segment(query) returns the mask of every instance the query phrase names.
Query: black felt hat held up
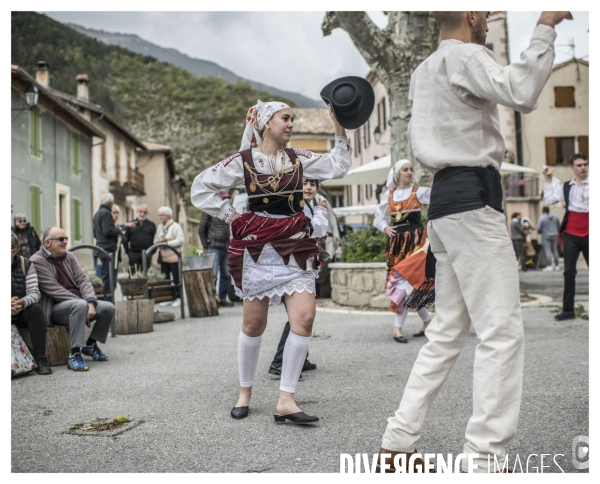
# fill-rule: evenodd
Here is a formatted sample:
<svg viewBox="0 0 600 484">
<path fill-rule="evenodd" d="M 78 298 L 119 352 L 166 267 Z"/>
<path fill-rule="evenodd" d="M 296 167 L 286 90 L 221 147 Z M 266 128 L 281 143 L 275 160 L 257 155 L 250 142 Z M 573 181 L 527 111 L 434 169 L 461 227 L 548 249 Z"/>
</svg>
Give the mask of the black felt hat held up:
<svg viewBox="0 0 600 484">
<path fill-rule="evenodd" d="M 373 111 L 375 103 L 375 94 L 371 85 L 366 79 L 356 76 L 347 76 L 335 80 L 326 85 L 321 91 L 320 94 L 325 103 L 332 106 L 338 123 L 343 127 L 347 129 L 356 129 L 366 123 Z"/>
</svg>

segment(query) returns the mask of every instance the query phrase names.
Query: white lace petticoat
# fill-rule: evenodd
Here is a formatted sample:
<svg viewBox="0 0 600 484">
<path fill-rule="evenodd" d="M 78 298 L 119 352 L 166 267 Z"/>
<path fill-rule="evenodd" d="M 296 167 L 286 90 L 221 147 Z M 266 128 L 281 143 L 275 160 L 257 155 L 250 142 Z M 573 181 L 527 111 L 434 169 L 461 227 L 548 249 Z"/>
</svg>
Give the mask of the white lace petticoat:
<svg viewBox="0 0 600 484">
<path fill-rule="evenodd" d="M 294 293 L 308 292 L 316 295 L 315 283 L 319 270 L 312 269 L 312 258 L 308 259 L 307 264 L 308 270 L 304 270 L 298 266 L 293 255 L 290 256 L 289 264 L 285 264 L 281 256 L 273 249 L 272 245 L 266 243 L 256 263 L 246 250 L 244 254 L 242 282 L 243 290 L 234 285 L 236 295 L 243 299 L 254 300 L 255 298 L 262 299 L 266 297 L 270 298 L 270 303 L 274 305 L 280 304 L 282 296 L 286 294 L 290 295 Z"/>
</svg>

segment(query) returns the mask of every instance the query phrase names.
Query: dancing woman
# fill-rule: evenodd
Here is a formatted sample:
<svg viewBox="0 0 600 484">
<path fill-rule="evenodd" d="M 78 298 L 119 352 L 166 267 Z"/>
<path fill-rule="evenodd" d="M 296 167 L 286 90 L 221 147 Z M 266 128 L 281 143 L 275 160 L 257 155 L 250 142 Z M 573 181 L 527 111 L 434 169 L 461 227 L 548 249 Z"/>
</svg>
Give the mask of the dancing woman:
<svg viewBox="0 0 600 484">
<path fill-rule="evenodd" d="M 389 236 L 385 253 L 387 276 L 386 289 L 390 297 L 393 290 L 392 285 L 397 285 L 398 281 L 393 270 L 398 264 L 425 246 L 427 237 L 426 229 L 421 222 L 421 204 L 429 204 L 431 188 L 414 186 L 412 182 L 413 166 L 409 160 L 399 160 L 390 171 L 386 183 L 388 190 L 381 197 L 381 201 L 375 214 L 373 225 Z M 400 298 L 401 303 L 397 305 L 398 299 L 391 297 L 390 306 L 395 315 L 393 338 L 400 343 L 408 342 L 402 332 L 402 327 L 408 315 L 408 309 L 404 307 L 404 298 Z M 431 319 L 429 313 L 425 307 L 418 307 L 418 313 L 423 322 L 422 330 L 413 336 L 420 337 L 425 336 L 425 330 Z M 400 285 L 408 297 L 414 288 L 402 277 Z M 425 256 L 420 261 L 425 262 Z"/>
<path fill-rule="evenodd" d="M 351 151 L 344 128 L 337 122 L 331 106 L 330 113 L 335 129 L 335 147 L 328 154 L 318 154 L 298 148 L 285 148 L 292 135 L 294 116 L 290 107 L 282 102 L 259 102 L 248 111 L 240 151 L 196 176 L 191 189 L 191 200 L 196 207 L 231 224 L 232 235 L 228 263 L 237 295 L 243 299 L 243 321 L 238 343 L 238 364 L 240 384 L 240 396 L 230 415 L 238 420 L 247 417 L 261 344 L 261 337 L 266 327 L 269 303 L 278 305 L 284 296 L 291 329 L 284 347 L 279 398 L 276 408 L 275 422 L 309 423 L 318 421 L 318 417 L 307 415 L 299 409 L 294 400 L 295 391 L 310 343 L 315 312 L 315 281 L 319 268 L 319 260 L 327 256 L 312 236 L 312 227 L 303 210 L 303 177 L 314 179 L 333 179 L 345 177 L 351 163 Z M 247 188 L 250 211 L 242 215 L 236 213 L 230 202 L 219 197 L 219 190 L 237 186 L 243 183 Z"/>
</svg>

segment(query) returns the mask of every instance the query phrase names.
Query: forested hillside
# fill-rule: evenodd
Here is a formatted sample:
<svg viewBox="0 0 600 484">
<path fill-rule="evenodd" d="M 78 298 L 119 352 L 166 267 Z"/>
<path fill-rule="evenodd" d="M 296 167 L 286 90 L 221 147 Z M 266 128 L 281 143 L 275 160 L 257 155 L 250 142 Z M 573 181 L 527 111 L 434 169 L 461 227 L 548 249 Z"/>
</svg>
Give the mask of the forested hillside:
<svg viewBox="0 0 600 484">
<path fill-rule="evenodd" d="M 120 47 L 108 45 L 77 32 L 45 15 L 32 12 L 12 12 L 11 62 L 20 66 L 34 76 L 38 60 L 44 60 L 50 65 L 50 86 L 76 96 L 76 75 L 85 73 L 90 76 L 90 101 L 102 105 L 119 118 L 139 139 L 170 145 L 173 149 L 177 166 L 189 187 L 196 174 L 238 149 L 247 109 L 259 99 L 268 99 L 268 93 L 254 89 L 246 82 L 228 83 L 216 77 L 197 77 L 185 70 L 156 60 L 152 57 L 136 54 Z"/>
</svg>

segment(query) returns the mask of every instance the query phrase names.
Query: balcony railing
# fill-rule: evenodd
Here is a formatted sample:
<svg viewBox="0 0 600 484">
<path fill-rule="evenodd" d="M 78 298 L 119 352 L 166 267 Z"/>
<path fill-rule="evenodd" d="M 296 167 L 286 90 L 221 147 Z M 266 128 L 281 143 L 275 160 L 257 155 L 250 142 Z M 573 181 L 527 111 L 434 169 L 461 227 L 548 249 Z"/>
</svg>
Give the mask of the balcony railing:
<svg viewBox="0 0 600 484">
<path fill-rule="evenodd" d="M 145 195 L 144 175 L 136 170 L 129 167 L 127 169 L 127 178 L 125 182 L 121 183 L 118 178 L 110 182 L 110 192 L 116 195 L 121 196 L 136 195 L 141 196 Z"/>
<path fill-rule="evenodd" d="M 539 197 L 539 180 L 536 175 L 522 176 L 517 174 L 513 174 L 506 177 L 505 196 L 508 198 L 535 198 Z"/>
<path fill-rule="evenodd" d="M 128 166 L 127 177 L 127 183 L 131 185 L 134 188 L 144 193 L 144 175 L 138 171 Z"/>
</svg>

